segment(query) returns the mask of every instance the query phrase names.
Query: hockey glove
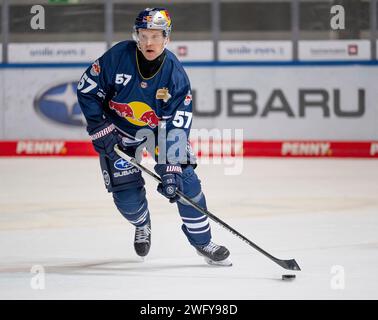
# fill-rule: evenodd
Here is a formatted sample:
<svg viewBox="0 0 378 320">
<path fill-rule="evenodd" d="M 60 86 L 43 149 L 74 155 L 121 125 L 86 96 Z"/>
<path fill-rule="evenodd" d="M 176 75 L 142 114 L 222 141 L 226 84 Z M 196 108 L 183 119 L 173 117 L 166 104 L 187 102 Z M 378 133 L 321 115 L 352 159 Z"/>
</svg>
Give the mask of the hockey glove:
<svg viewBox="0 0 378 320">
<path fill-rule="evenodd" d="M 162 182 L 157 186 L 157 191 L 169 199 L 171 203 L 176 202 L 180 197 L 176 193 L 176 191 L 183 191 L 182 173 L 182 169 L 180 165 L 164 164 L 157 164 L 154 168 L 161 178 Z"/>
<path fill-rule="evenodd" d="M 118 144 L 122 141 L 122 137 L 117 131 L 114 125 L 108 121 L 104 121 L 101 125 L 98 126 L 94 129 L 89 131 L 90 136 L 92 140 L 93 145 L 96 151 L 100 154 L 108 157 L 113 160 L 118 158 L 118 157 L 114 150 L 114 144 Z"/>
</svg>

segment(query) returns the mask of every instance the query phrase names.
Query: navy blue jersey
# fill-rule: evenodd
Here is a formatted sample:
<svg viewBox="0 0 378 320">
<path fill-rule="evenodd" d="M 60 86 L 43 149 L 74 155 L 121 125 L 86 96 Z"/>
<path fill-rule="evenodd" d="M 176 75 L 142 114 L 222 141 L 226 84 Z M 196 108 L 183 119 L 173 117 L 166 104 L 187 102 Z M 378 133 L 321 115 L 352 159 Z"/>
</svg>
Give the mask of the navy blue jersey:
<svg viewBox="0 0 378 320">
<path fill-rule="evenodd" d="M 116 125 L 121 130 L 133 136 L 141 129 L 148 129 L 157 137 L 159 126 L 164 128 L 168 134 L 171 130 L 180 132 L 180 136 L 185 138 L 185 146 L 188 139 L 192 121 L 192 99 L 190 83 L 185 71 L 173 53 L 166 49 L 165 58 L 159 70 L 151 78 L 144 78 L 141 74 L 138 67 L 136 42 L 132 41 L 122 41 L 110 49 L 87 69 L 79 82 L 77 91 L 79 104 L 87 121 L 87 128 L 89 132 L 103 122 L 105 118 Z M 167 138 L 167 151 L 174 142 Z"/>
</svg>

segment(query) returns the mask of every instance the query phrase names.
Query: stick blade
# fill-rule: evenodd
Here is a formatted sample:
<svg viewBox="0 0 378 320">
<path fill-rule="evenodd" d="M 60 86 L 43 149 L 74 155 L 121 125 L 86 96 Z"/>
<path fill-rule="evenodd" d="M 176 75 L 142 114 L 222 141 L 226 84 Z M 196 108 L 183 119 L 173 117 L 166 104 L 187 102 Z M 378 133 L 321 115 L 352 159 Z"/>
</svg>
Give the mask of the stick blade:
<svg viewBox="0 0 378 320">
<path fill-rule="evenodd" d="M 276 262 L 278 264 L 282 267 L 288 270 L 293 270 L 300 271 L 301 269 L 295 260 L 296 259 L 287 260 L 283 260 L 277 259 Z"/>
</svg>

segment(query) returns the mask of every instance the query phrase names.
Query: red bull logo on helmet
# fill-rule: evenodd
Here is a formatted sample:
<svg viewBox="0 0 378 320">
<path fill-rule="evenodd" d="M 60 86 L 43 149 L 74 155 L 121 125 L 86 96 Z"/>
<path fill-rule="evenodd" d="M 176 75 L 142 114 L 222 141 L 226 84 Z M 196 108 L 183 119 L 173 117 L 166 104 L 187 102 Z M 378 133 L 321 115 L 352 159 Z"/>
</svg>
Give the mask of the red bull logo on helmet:
<svg viewBox="0 0 378 320">
<path fill-rule="evenodd" d="M 148 126 L 153 129 L 157 127 L 160 119 L 159 118 L 151 107 L 145 103 L 137 101 L 132 102 L 128 103 L 122 103 L 111 100 L 109 103 L 109 108 L 117 113 L 117 115 L 125 119 L 131 123 L 137 126 L 143 127 Z"/>
</svg>

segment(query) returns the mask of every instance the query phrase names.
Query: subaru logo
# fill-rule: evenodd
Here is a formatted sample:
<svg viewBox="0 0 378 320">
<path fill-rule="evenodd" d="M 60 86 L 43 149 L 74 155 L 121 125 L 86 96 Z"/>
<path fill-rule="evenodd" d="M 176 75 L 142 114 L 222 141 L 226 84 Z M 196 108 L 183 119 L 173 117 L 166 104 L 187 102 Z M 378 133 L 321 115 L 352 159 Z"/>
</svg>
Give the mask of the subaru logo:
<svg viewBox="0 0 378 320">
<path fill-rule="evenodd" d="M 56 123 L 72 126 L 86 126 L 86 121 L 77 101 L 76 90 L 77 84 L 76 80 L 71 82 L 66 82 L 51 86 L 46 89 L 41 91 L 35 98 L 34 103 L 34 107 L 37 113 L 46 119 L 47 119 Z"/>
<path fill-rule="evenodd" d="M 119 159 L 118 160 L 114 162 L 114 167 L 119 170 L 127 170 L 132 168 L 134 166 L 125 160 L 121 158 Z"/>
</svg>

